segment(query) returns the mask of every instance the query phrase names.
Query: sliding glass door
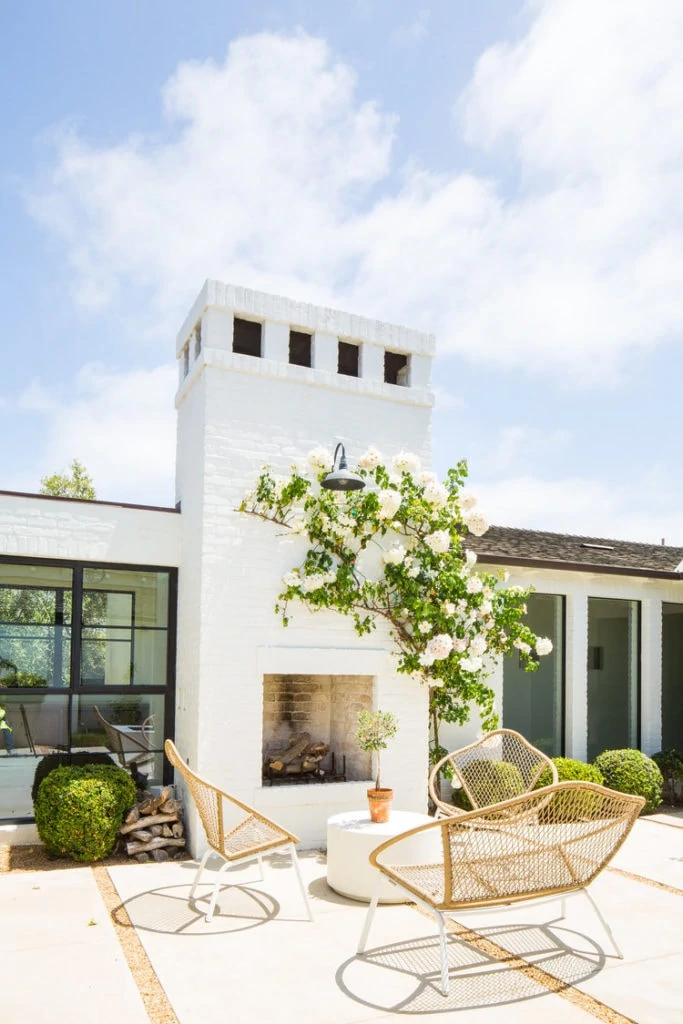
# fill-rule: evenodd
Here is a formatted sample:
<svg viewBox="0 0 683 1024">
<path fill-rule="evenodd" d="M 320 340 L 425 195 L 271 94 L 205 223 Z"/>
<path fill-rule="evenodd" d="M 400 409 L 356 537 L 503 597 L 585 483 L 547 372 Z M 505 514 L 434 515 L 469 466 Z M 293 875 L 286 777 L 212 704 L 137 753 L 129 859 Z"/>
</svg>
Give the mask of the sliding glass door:
<svg viewBox="0 0 683 1024">
<path fill-rule="evenodd" d="M 683 604 L 664 603 L 662 609 L 662 749 L 676 749 L 683 752 Z"/>
<path fill-rule="evenodd" d="M 605 750 L 639 746 L 640 637 L 640 603 L 635 601 L 595 598 L 588 598 L 587 722 L 588 726 L 587 747 L 589 761 Z"/>
</svg>

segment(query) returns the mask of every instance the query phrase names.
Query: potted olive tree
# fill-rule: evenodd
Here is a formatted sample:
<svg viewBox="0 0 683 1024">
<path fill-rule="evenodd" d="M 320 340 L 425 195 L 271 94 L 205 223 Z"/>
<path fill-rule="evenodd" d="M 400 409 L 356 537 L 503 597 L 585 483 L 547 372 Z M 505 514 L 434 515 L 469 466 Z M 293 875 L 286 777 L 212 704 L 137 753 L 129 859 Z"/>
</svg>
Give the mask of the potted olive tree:
<svg viewBox="0 0 683 1024">
<path fill-rule="evenodd" d="M 372 822 L 383 823 L 389 820 L 390 806 L 393 797 L 393 789 L 381 787 L 380 770 L 380 751 L 386 748 L 389 740 L 395 736 L 398 730 L 398 719 L 390 712 L 384 712 L 379 709 L 373 712 L 366 710 L 360 711 L 358 717 L 358 729 L 356 733 L 357 742 L 362 750 L 377 755 L 377 771 L 374 789 L 366 790 Z"/>
</svg>

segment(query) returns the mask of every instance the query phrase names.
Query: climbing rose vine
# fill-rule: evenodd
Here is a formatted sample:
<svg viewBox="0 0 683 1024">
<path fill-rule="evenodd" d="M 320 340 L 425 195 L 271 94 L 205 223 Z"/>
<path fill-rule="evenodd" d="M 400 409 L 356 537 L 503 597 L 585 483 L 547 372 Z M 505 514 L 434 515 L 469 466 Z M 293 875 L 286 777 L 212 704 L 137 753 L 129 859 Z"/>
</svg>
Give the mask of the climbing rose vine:
<svg viewBox="0 0 683 1024">
<path fill-rule="evenodd" d="M 433 757 L 438 756 L 438 721 L 466 723 L 472 704 L 478 706 L 484 729 L 495 728 L 494 693 L 485 683 L 494 656 L 517 651 L 528 670 L 537 668 L 537 658 L 553 650 L 550 639 L 536 637 L 523 622 L 529 590 L 504 586 L 507 577 L 478 569 L 476 553 L 468 548 L 468 535 L 481 536 L 488 528 L 484 517 L 476 508 L 476 497 L 463 487 L 467 474 L 466 462 L 459 462 L 440 483 L 434 473 L 422 470 L 417 455 L 400 452 L 389 466 L 374 447 L 362 454 L 355 471 L 367 481 L 362 491 L 332 492 L 319 485 L 334 463 L 331 452 L 319 446 L 309 453 L 306 467 L 294 466 L 288 476 L 280 476 L 264 466 L 254 489 L 243 499 L 239 510 L 281 526 L 302 538 L 302 561 L 284 576 L 276 610 L 287 626 L 292 602 L 300 602 L 311 610 L 332 609 L 352 617 L 358 635 L 370 633 L 378 619 L 386 621 L 396 645 L 397 670 L 429 686 Z"/>
</svg>

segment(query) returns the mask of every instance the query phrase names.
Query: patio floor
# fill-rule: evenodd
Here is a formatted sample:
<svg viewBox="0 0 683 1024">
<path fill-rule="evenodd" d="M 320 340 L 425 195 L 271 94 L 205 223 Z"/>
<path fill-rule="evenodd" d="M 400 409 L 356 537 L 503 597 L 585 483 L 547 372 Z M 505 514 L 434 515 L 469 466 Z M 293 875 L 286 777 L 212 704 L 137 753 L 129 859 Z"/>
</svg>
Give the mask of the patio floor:
<svg viewBox="0 0 683 1024">
<path fill-rule="evenodd" d="M 581 894 L 568 899 L 566 919 L 547 925 L 559 912 L 559 903 L 460 916 L 457 921 L 474 932 L 450 941 L 451 995 L 445 999 L 437 990 L 439 959 L 434 923 L 408 904 L 379 908 L 365 957 L 354 955 L 367 907 L 336 895 L 326 884 L 324 854 L 302 853 L 302 868 L 312 901 L 315 923 L 307 923 L 293 873 L 279 856 L 269 858 L 263 884 L 250 866 L 230 873 L 246 887 L 222 892 L 214 920 L 206 925 L 199 906 L 186 902 L 195 867 L 192 862 L 115 866 L 0 875 L 0 951 L 4 984 L 0 1018 L 10 1024 L 46 1014 L 73 1022 L 180 1024 L 263 1022 L 318 1024 L 456 1018 L 464 1022 L 579 1024 L 597 1020 L 618 1024 L 683 1024 L 683 815 L 663 815 L 639 820 L 626 844 L 591 889 L 625 955 L 623 962 L 605 955 L 612 950 L 591 906 Z"/>
</svg>

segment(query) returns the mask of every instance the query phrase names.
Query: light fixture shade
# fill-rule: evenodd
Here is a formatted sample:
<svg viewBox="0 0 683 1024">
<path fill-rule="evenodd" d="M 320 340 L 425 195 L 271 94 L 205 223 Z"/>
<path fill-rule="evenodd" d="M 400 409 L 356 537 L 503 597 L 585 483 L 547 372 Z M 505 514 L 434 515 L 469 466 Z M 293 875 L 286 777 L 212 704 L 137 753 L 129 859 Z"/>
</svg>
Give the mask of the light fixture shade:
<svg viewBox="0 0 683 1024">
<path fill-rule="evenodd" d="M 322 481 L 321 485 L 327 489 L 338 491 L 349 491 L 360 490 L 365 487 L 365 481 L 359 476 L 348 470 L 345 452 L 343 444 L 339 443 L 335 449 L 333 469 Z"/>
</svg>

